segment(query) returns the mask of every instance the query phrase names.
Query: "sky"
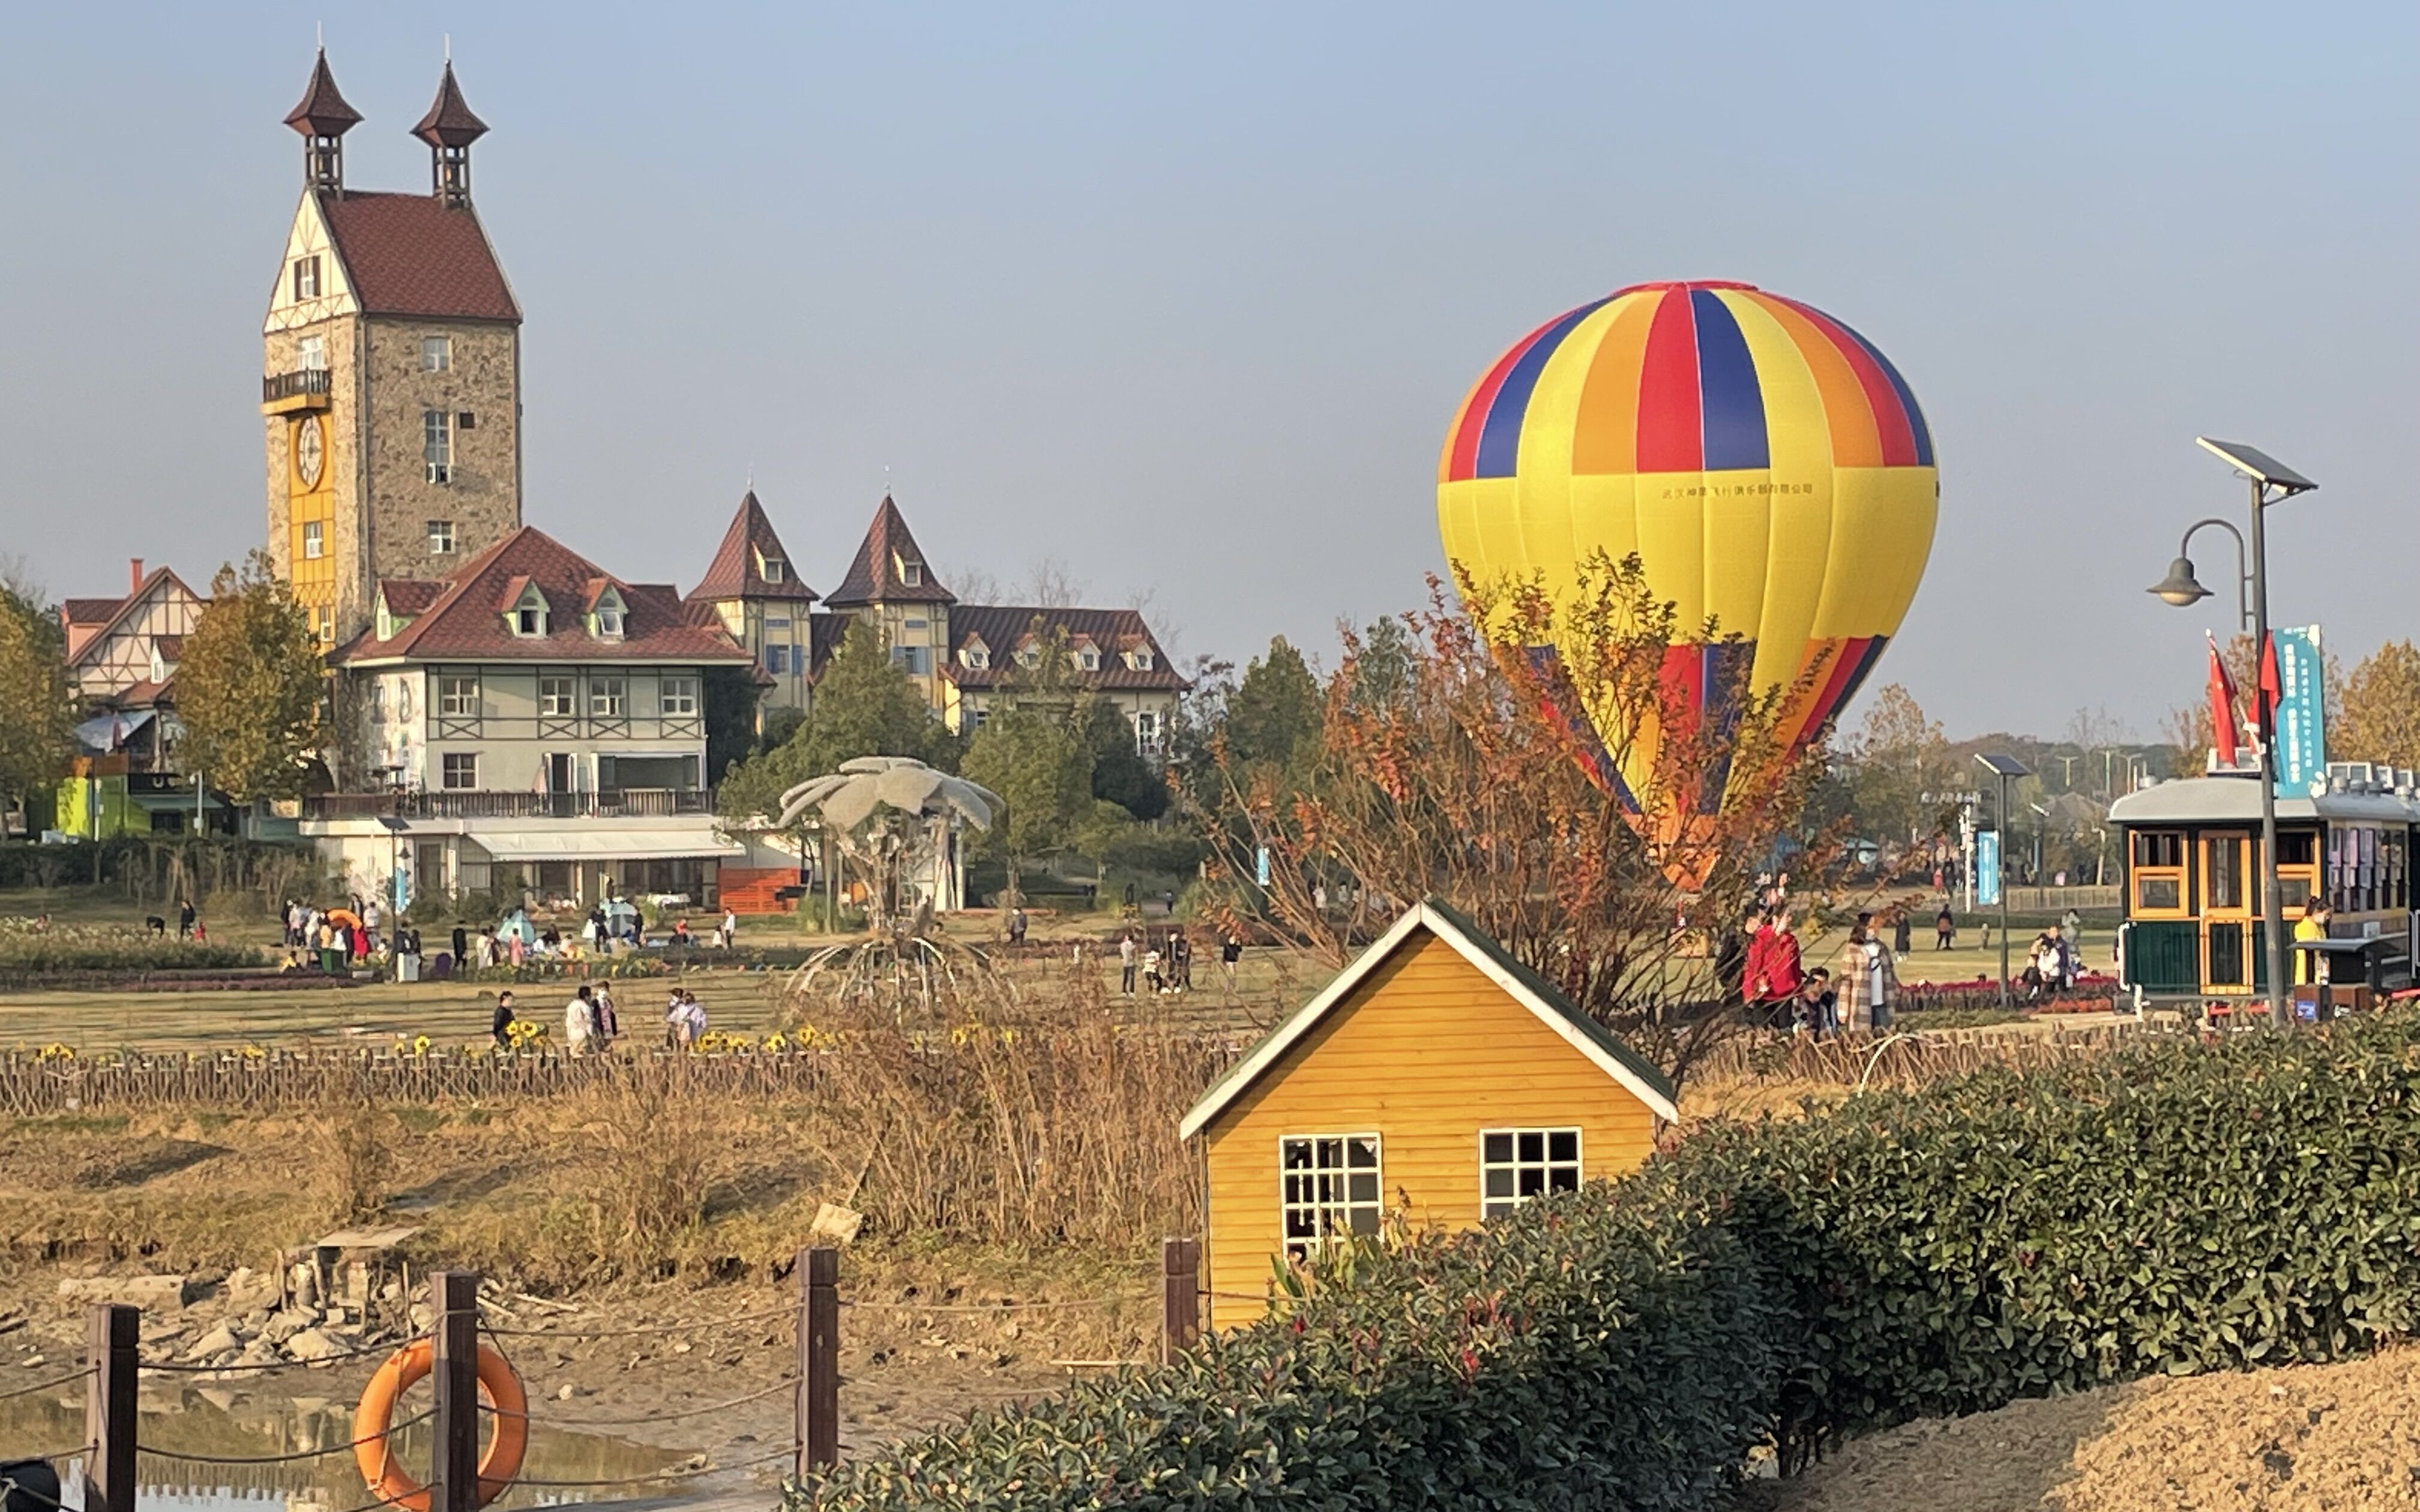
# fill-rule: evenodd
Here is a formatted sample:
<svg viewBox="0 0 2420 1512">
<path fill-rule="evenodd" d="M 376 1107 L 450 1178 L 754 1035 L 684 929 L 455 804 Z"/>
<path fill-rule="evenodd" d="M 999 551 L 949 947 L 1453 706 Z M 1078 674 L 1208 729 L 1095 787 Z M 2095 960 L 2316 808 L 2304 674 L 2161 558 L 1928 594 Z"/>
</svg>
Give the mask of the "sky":
<svg viewBox="0 0 2420 1512">
<path fill-rule="evenodd" d="M 1944 501 L 1924 586 L 1871 684 L 1903 683 L 1953 733 L 2061 731 L 2078 708 L 2103 709 L 2148 739 L 2202 687 L 2204 629 L 2230 630 L 2232 545 L 2206 531 L 2195 554 L 2219 599 L 2180 613 L 2146 595 L 2195 518 L 2246 513 L 2242 485 L 2193 443 L 2203 433 L 2258 444 L 2323 486 L 2271 514 L 2273 618 L 2318 624 L 2347 663 L 2413 626 L 2420 527 L 2404 451 L 2420 410 L 2419 8 L 2407 4 L 1924 4 L 995 6 L 327 4 L 16 8 L 0 64 L 0 542 L 56 595 L 113 593 L 138 554 L 200 581 L 263 536 L 257 332 L 301 183 L 301 143 L 280 122 L 302 91 L 318 27 L 344 93 L 369 118 L 347 139 L 349 182 L 425 191 L 427 149 L 405 134 L 431 99 L 447 38 L 465 95 L 493 131 L 473 151 L 476 203 L 524 308 L 525 517 L 628 579 L 694 582 L 751 479 L 811 586 L 830 588 L 888 486 L 937 567 L 1015 584 L 1047 563 L 1109 606 L 1139 601 L 1184 654 L 1247 659 L 1280 634 L 1333 662 L 1337 625 L 1418 606 L 1442 563 L 1433 505 L 1437 448 L 1463 393 L 1503 348 L 1550 316 L 1621 285 L 1667 278 L 1740 278 L 1827 309 L 1887 351 L 1921 399 L 1938 444 Z"/>
</svg>

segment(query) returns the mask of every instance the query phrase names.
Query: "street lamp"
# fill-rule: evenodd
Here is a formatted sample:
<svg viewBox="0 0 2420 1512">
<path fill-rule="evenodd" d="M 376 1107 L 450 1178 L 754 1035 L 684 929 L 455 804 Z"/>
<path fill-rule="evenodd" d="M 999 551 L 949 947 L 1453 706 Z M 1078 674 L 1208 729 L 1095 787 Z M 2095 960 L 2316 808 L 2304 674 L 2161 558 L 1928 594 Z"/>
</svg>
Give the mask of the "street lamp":
<svg viewBox="0 0 2420 1512">
<path fill-rule="evenodd" d="M 1993 865 L 1995 873 L 1992 880 L 2000 904 L 2000 1005 L 2005 1011 L 2011 1009 L 2009 926 L 2009 897 L 2005 875 L 2006 853 L 2009 826 L 2009 783 L 2032 774 L 2013 757 L 2005 754 L 1978 753 L 1975 759 L 1997 778 L 1998 794 L 1995 821 L 1998 830 Z"/>
<path fill-rule="evenodd" d="M 2235 535 L 2248 561 L 2240 586 L 2248 590 L 2248 605 L 2239 598 L 2240 621 L 2252 632 L 2255 659 L 2254 698 L 2261 737 L 2259 785 L 2261 807 L 2260 867 L 2263 886 L 2263 929 L 2272 1025 L 2282 1029 L 2290 1023 L 2287 994 L 2282 894 L 2277 868 L 2274 795 L 2275 744 L 2274 715 L 2257 671 L 2267 654 L 2270 630 L 2265 554 L 2265 509 L 2319 486 L 2252 446 L 2200 437 L 2196 443 L 2227 463 L 2250 484 L 2250 539 L 2223 520 L 2203 520 L 2189 529 L 2167 578 L 2149 591 L 2173 607 L 2190 607 L 2210 594 L 2196 579 L 2187 551 L 2192 534 L 2206 525 L 2218 524 Z"/>
</svg>

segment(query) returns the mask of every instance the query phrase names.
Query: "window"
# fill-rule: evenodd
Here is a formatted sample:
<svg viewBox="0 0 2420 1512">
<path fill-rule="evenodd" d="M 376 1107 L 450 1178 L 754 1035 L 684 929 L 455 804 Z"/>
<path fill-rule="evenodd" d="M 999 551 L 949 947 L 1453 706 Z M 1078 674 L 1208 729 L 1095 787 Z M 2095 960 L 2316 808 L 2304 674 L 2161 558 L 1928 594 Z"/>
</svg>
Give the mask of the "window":
<svg viewBox="0 0 2420 1512">
<path fill-rule="evenodd" d="M 1481 1133 L 1481 1171 L 1482 1216 L 1490 1219 L 1509 1212 L 1525 1201 L 1544 1194 L 1576 1190 L 1580 1183 L 1580 1131 L 1575 1128 L 1558 1129 L 1488 1130 Z"/>
<path fill-rule="evenodd" d="M 2243 862 L 2244 841 L 2241 837 L 2218 836 L 2210 840 L 2207 852 L 2209 871 L 2207 881 L 2208 907 L 2214 909 L 2235 910 L 2244 906 Z"/>
<path fill-rule="evenodd" d="M 576 678 L 569 676 L 541 676 L 539 680 L 540 713 L 552 717 L 569 717 L 577 714 Z"/>
<path fill-rule="evenodd" d="M 292 267 L 292 281 L 293 298 L 298 301 L 318 298 L 321 291 L 321 258 L 316 255 L 296 259 Z"/>
<path fill-rule="evenodd" d="M 443 789 L 450 791 L 476 790 L 477 785 L 477 758 L 475 753 L 462 752 L 447 752 L 442 758 L 442 784 Z"/>
<path fill-rule="evenodd" d="M 625 716 L 627 681 L 622 675 L 599 675 L 591 678 L 590 700 L 592 717 L 601 718 L 619 718 Z"/>
<path fill-rule="evenodd" d="M 2180 832 L 2143 830 L 2134 832 L 2133 842 L 2134 865 L 2149 867 L 2180 867 L 2183 863 L 2182 837 Z"/>
<path fill-rule="evenodd" d="M 1018 648 L 1015 655 L 1015 659 L 1018 666 L 1031 670 L 1036 667 L 1039 661 L 1038 652 L 1031 643 Z"/>
<path fill-rule="evenodd" d="M 474 411 L 461 411 L 456 415 L 456 429 L 465 431 L 475 428 L 476 419 Z"/>
<path fill-rule="evenodd" d="M 989 668 L 988 649 L 979 641 L 975 641 L 961 649 L 961 658 L 965 665 L 970 669 L 981 670 Z"/>
<path fill-rule="evenodd" d="M 324 643 L 332 644 L 335 637 L 333 606 L 320 606 L 317 611 L 317 634 L 319 640 Z"/>
<path fill-rule="evenodd" d="M 764 649 L 764 664 L 767 671 L 778 674 L 784 674 L 788 671 L 789 647 L 784 644 L 768 644 Z"/>
<path fill-rule="evenodd" d="M 319 560 L 325 555 L 324 532 L 323 522 L 310 521 L 302 524 L 302 555 L 307 560 Z"/>
<path fill-rule="evenodd" d="M 595 614 L 595 632 L 597 639 L 617 640 L 623 638 L 625 622 L 624 609 L 616 600 L 601 600 Z"/>
<path fill-rule="evenodd" d="M 1098 671 L 1100 663 L 1100 657 L 1097 649 L 1089 645 L 1079 649 L 1075 656 L 1079 670 L 1089 671 Z"/>
<path fill-rule="evenodd" d="M 2137 878 L 2137 911 L 2178 911 L 2181 909 L 2181 878 L 2177 876 L 2154 876 L 2146 875 Z"/>
<path fill-rule="evenodd" d="M 924 676 L 930 671 L 930 648 L 923 646 L 894 646 L 890 650 L 892 664 L 903 669 L 912 675 Z"/>
<path fill-rule="evenodd" d="M 309 334 L 299 338 L 297 352 L 298 366 L 304 371 L 324 371 L 327 366 L 325 338 L 319 334 Z"/>
<path fill-rule="evenodd" d="M 479 680 L 475 674 L 468 675 L 443 675 L 439 678 L 439 712 L 442 716 L 457 717 L 477 717 L 481 711 Z"/>
<path fill-rule="evenodd" d="M 908 618 L 903 621 L 903 629 L 910 631 L 924 631 L 929 629 L 929 623 L 926 619 L 915 618 Z"/>
<path fill-rule="evenodd" d="M 901 584 L 911 587 L 922 586 L 923 579 L 923 571 L 922 562 L 902 558 L 894 558 L 898 575 Z"/>
<path fill-rule="evenodd" d="M 764 622 L 768 630 L 788 630 L 792 623 L 790 617 L 768 615 Z"/>
<path fill-rule="evenodd" d="M 667 676 L 662 680 L 660 693 L 661 713 L 668 717 L 690 717 L 698 713 L 698 680 L 689 676 Z"/>
<path fill-rule="evenodd" d="M 784 560 L 777 556 L 768 556 L 760 558 L 760 576 L 767 583 L 778 583 L 784 580 L 786 567 Z"/>
<path fill-rule="evenodd" d="M 1133 670 L 1142 671 L 1151 671 L 1155 665 L 1154 653 L 1148 648 L 1139 648 L 1127 653 L 1128 665 Z"/>
<path fill-rule="evenodd" d="M 420 343 L 421 369 L 426 372 L 443 372 L 451 369 L 451 337 L 442 334 L 423 336 Z"/>
<path fill-rule="evenodd" d="M 431 555 L 450 555 L 456 550 L 456 539 L 454 522 L 444 519 L 427 520 L 427 548 Z"/>
<path fill-rule="evenodd" d="M 1159 741 L 1158 717 L 1156 711 L 1138 711 L 1135 717 L 1135 726 L 1139 751 L 1147 754 L 1156 751 Z"/>
<path fill-rule="evenodd" d="M 524 591 L 508 618 L 511 633 L 523 638 L 543 638 L 549 634 L 549 618 L 548 606 L 542 594 L 533 585 Z"/>
<path fill-rule="evenodd" d="M 440 409 L 424 410 L 424 456 L 427 481 L 432 484 L 450 483 L 452 467 L 453 417 L 451 412 Z"/>
<path fill-rule="evenodd" d="M 1281 1194 L 1281 1226 L 1286 1257 L 1295 1260 L 1306 1259 L 1330 1239 L 1346 1236 L 1374 1236 L 1379 1231 L 1381 1172 L 1377 1134 L 1290 1135 L 1280 1139 Z"/>
</svg>

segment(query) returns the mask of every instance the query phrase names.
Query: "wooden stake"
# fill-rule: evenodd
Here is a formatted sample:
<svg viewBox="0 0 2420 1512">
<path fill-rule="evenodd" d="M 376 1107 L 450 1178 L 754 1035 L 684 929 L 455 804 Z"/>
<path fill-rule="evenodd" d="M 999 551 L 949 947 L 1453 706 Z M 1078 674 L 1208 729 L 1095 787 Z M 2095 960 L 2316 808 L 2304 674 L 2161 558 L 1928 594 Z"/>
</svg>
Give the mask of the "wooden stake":
<svg viewBox="0 0 2420 1512">
<path fill-rule="evenodd" d="M 477 1476 L 481 1435 L 478 1410 L 477 1358 L 478 1337 L 478 1273 L 445 1270 L 430 1275 L 434 1335 L 435 1445 L 429 1512 L 477 1512 L 479 1502 Z"/>
<path fill-rule="evenodd" d="M 1197 1346 L 1200 1338 L 1200 1244 L 1196 1239 L 1170 1237 L 1163 1240 L 1163 1363 L 1172 1364 L 1186 1351 Z"/>
<path fill-rule="evenodd" d="M 88 1309 L 86 1356 L 92 1373 L 87 1381 L 86 1433 L 93 1446 L 87 1465 L 84 1505 L 86 1512 L 134 1512 L 136 1494 L 137 1401 L 140 1310 L 134 1306 L 103 1304 Z"/>
<path fill-rule="evenodd" d="M 816 1245 L 801 1252 L 797 1268 L 801 1281 L 798 1321 L 799 1385 L 795 1417 L 796 1473 L 799 1477 L 834 1467 L 838 1459 L 838 1249 Z"/>
</svg>

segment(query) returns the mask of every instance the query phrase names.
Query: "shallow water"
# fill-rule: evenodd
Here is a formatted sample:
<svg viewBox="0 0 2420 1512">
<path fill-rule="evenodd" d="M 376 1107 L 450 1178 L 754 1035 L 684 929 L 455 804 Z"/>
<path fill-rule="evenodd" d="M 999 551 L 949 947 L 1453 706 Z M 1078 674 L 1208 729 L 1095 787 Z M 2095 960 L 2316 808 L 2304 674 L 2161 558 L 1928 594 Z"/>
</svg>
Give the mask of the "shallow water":
<svg viewBox="0 0 2420 1512">
<path fill-rule="evenodd" d="M 140 1402 L 139 1441 L 146 1448 L 225 1458 L 275 1456 L 333 1447 L 319 1458 L 282 1463 L 231 1466 L 197 1464 L 145 1451 L 138 1457 L 138 1508 L 146 1512 L 349 1512 L 372 1501 L 353 1458 L 352 1400 L 275 1395 L 213 1386 L 152 1391 L 147 1385 Z M 607 1436 L 533 1425 L 521 1475 L 550 1481 L 608 1481 L 645 1475 L 680 1464 L 687 1455 Z M 43 1453 L 80 1443 L 85 1439 L 82 1384 L 0 1403 L 0 1459 Z M 511 1508 L 658 1496 L 683 1490 L 681 1480 L 575 1489 L 517 1486 L 492 1504 Z M 417 1479 L 428 1479 L 431 1437 L 425 1422 L 396 1435 L 397 1458 Z M 59 1460 L 67 1506 L 82 1506 L 83 1464 Z M 407 1398 L 405 1413 L 425 1410 L 426 1401 Z"/>
</svg>

